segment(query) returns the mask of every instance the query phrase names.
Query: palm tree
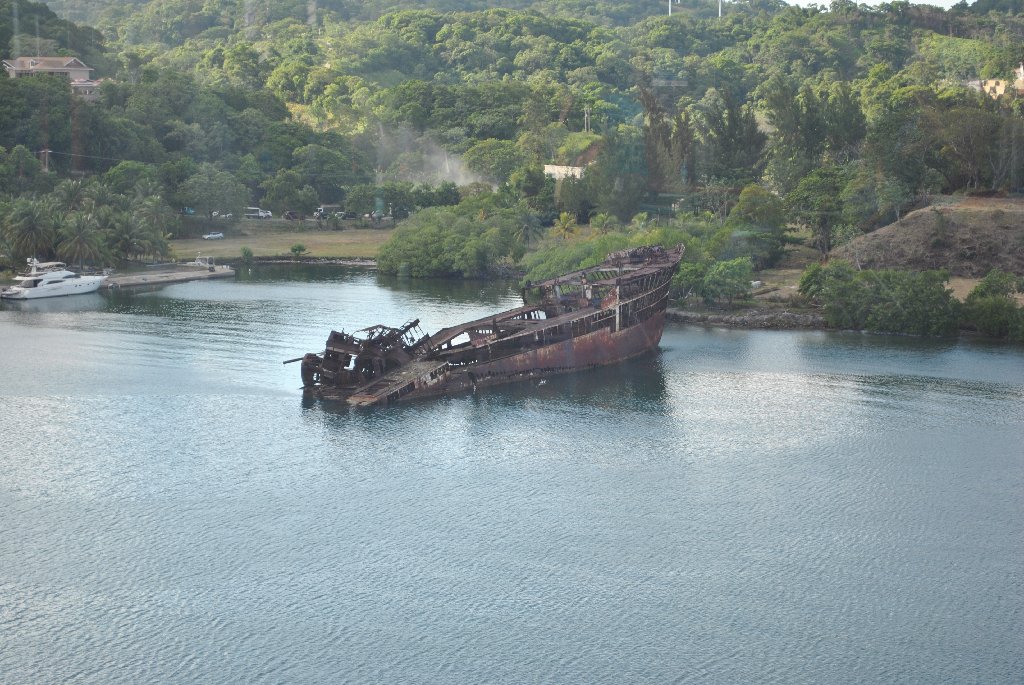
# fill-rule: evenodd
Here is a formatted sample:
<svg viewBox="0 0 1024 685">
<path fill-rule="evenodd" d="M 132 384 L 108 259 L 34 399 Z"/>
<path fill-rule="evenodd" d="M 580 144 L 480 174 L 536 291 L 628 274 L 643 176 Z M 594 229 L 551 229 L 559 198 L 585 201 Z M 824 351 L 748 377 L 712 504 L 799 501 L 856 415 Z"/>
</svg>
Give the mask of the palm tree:
<svg viewBox="0 0 1024 685">
<path fill-rule="evenodd" d="M 153 257 L 169 257 L 172 253 L 172 249 L 170 244 L 171 234 L 162 232 L 154 227 L 150 227 L 149 248 L 148 254 Z"/>
<path fill-rule="evenodd" d="M 591 217 L 590 222 L 591 227 L 601 234 L 605 234 L 611 231 L 615 226 L 615 222 L 612 216 L 607 213 L 598 213 Z"/>
<path fill-rule="evenodd" d="M 133 191 L 136 201 L 143 202 L 150 199 L 160 199 L 162 202 L 163 189 L 160 183 L 150 178 L 142 178 L 135 185 Z"/>
<path fill-rule="evenodd" d="M 12 206 L 11 202 L 0 199 L 0 258 L 7 260 L 13 260 L 14 253 L 7 228 L 7 218 Z"/>
<path fill-rule="evenodd" d="M 47 200 L 28 197 L 17 199 L 14 203 L 8 218 L 8 238 L 13 250 L 20 257 L 48 257 L 53 255 L 56 232 L 53 219 L 54 215 L 54 208 Z"/>
<path fill-rule="evenodd" d="M 65 261 L 71 263 L 77 262 L 81 270 L 86 260 L 95 263 L 101 260 L 103 256 L 102 236 L 95 216 L 84 212 L 76 212 L 68 215 L 58 231 L 59 241 L 57 248 L 57 254 Z"/>
<path fill-rule="evenodd" d="M 629 231 L 632 233 L 637 233 L 646 230 L 650 223 L 648 212 L 639 212 L 633 216 L 628 227 Z"/>
<path fill-rule="evenodd" d="M 147 225 L 162 236 L 168 234 L 177 218 L 175 214 L 159 195 L 149 195 L 139 201 L 134 213 Z"/>
<path fill-rule="evenodd" d="M 528 247 L 535 239 L 539 239 L 544 234 L 545 229 L 533 214 L 525 215 L 521 218 L 521 224 L 516 234 L 516 238 L 521 242 L 524 247 Z"/>
<path fill-rule="evenodd" d="M 116 214 L 107 233 L 107 244 L 114 257 L 121 262 L 148 257 L 163 257 L 170 254 L 169 235 L 161 232 L 159 228 L 148 224 L 141 216 L 125 213 Z"/>
<path fill-rule="evenodd" d="M 556 235 L 567 241 L 569 237 L 574 234 L 577 227 L 577 223 L 573 214 L 569 212 L 561 212 L 559 216 L 555 221 L 552 227 Z"/>
<path fill-rule="evenodd" d="M 83 192 L 85 198 L 92 201 L 96 207 L 111 207 L 115 209 L 125 210 L 128 206 L 128 198 L 113 191 L 109 185 L 98 180 L 95 180 L 87 186 Z"/>
<path fill-rule="evenodd" d="M 51 194 L 56 200 L 59 206 L 66 210 L 73 211 L 80 208 L 85 197 L 83 182 L 79 179 L 67 179 L 58 184 Z"/>
<path fill-rule="evenodd" d="M 149 253 L 151 248 L 150 237 L 141 220 L 134 216 L 127 214 L 121 214 L 113 221 L 107 236 L 108 245 L 115 259 L 122 263 Z"/>
<path fill-rule="evenodd" d="M 92 216 L 96 222 L 97 226 L 101 228 L 112 225 L 118 215 L 116 208 L 109 205 L 97 203 L 93 198 L 90 197 L 83 200 L 81 207 L 81 211 Z"/>
</svg>

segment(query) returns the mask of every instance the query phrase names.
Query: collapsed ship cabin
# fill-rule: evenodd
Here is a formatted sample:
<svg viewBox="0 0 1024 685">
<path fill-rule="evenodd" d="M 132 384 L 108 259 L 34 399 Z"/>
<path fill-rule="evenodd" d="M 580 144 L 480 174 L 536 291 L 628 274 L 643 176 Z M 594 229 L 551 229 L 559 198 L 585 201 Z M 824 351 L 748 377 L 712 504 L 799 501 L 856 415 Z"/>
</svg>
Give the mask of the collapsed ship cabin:
<svg viewBox="0 0 1024 685">
<path fill-rule="evenodd" d="M 378 325 L 356 331 L 352 334 L 332 330 L 328 338 L 323 360 L 320 364 L 319 373 L 322 381 L 327 381 L 335 385 L 358 386 L 395 368 L 402 366 L 423 353 L 425 344 L 430 338 L 419 329 L 419 320 L 415 319 L 398 328 Z"/>
</svg>

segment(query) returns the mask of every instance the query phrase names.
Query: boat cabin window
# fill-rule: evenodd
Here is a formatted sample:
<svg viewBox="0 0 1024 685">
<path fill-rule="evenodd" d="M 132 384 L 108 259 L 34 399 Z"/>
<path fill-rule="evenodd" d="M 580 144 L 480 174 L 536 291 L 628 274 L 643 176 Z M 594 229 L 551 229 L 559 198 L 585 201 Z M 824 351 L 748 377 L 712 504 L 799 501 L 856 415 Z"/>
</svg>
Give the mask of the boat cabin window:
<svg viewBox="0 0 1024 685">
<path fill-rule="evenodd" d="M 471 339 L 468 333 L 464 332 L 456 336 L 449 342 L 449 346 L 455 347 L 469 343 Z"/>
</svg>

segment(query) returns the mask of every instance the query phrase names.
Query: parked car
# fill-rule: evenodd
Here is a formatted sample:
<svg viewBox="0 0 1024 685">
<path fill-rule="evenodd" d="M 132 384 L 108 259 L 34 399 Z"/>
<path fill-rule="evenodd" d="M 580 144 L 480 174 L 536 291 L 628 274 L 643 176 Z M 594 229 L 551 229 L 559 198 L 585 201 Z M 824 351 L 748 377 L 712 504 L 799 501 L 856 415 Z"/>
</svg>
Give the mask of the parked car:
<svg viewBox="0 0 1024 685">
<path fill-rule="evenodd" d="M 333 214 L 338 215 L 341 209 L 341 205 L 324 205 L 317 208 L 313 213 L 314 218 L 320 219 L 324 219 Z"/>
<path fill-rule="evenodd" d="M 257 219 L 273 218 L 273 213 L 269 210 L 264 210 L 258 207 L 245 207 L 244 218 Z"/>
<path fill-rule="evenodd" d="M 211 216 L 214 218 L 225 219 L 229 219 L 233 218 L 233 214 L 225 212 L 213 211 Z"/>
<path fill-rule="evenodd" d="M 223 232 L 212 232 L 203 235 L 202 238 L 205 240 L 215 240 L 224 239 L 224 236 Z"/>
</svg>

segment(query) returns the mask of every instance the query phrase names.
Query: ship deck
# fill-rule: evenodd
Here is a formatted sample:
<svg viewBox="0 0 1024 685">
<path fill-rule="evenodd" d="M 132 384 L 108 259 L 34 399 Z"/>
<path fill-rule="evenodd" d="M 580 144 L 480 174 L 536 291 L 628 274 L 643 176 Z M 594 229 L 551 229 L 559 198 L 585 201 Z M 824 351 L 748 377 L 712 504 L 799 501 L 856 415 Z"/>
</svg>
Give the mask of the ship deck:
<svg viewBox="0 0 1024 685">
<path fill-rule="evenodd" d="M 348 398 L 349 404 L 360 406 L 378 404 L 394 395 L 401 396 L 406 388 L 411 388 L 417 380 L 427 378 L 441 370 L 448 363 L 442 360 L 421 361 L 415 360 L 389 372 L 365 385 L 356 389 Z"/>
</svg>

